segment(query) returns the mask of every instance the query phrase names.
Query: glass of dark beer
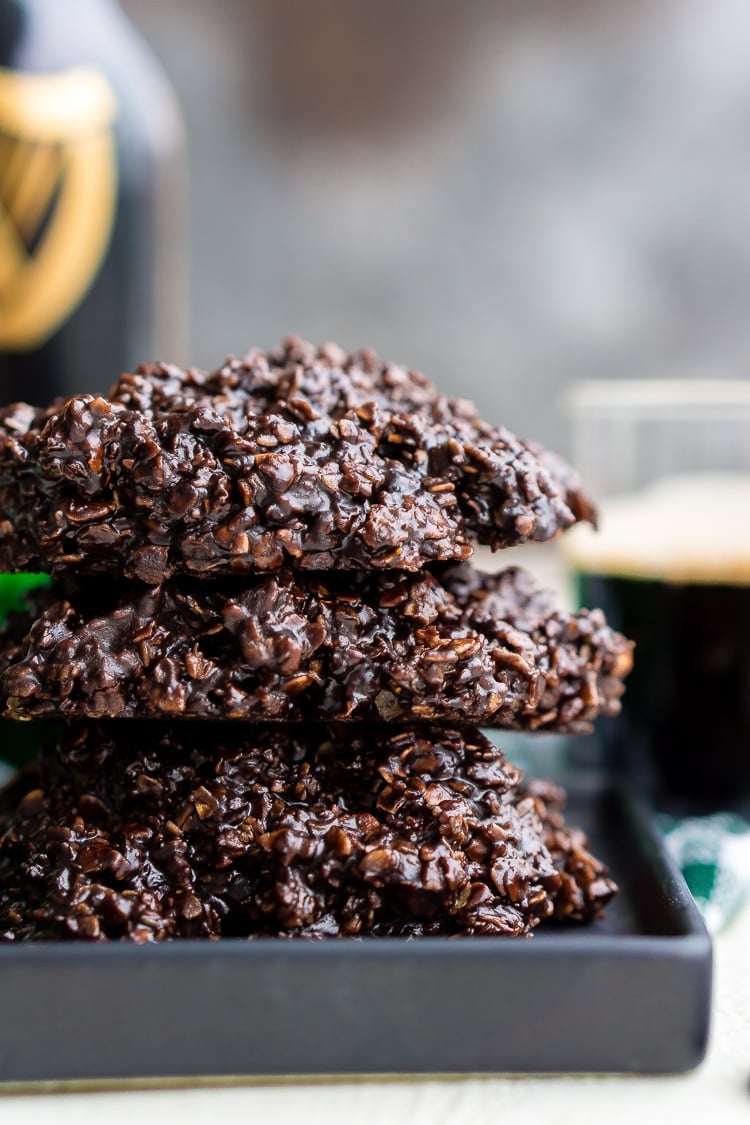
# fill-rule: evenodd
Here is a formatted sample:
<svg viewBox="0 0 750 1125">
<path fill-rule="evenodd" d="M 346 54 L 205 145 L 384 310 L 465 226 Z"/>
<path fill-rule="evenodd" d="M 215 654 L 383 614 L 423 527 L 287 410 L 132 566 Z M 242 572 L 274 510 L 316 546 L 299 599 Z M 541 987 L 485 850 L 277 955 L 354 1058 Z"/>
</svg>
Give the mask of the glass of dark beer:
<svg viewBox="0 0 750 1125">
<path fill-rule="evenodd" d="M 611 623 L 636 641 L 634 669 L 629 679 L 621 716 L 607 734 L 609 750 L 662 798 L 689 798 L 695 805 L 742 804 L 750 797 L 750 380 L 583 381 L 571 387 L 566 404 L 573 429 L 573 459 L 600 503 L 599 529 L 575 528 L 564 546 L 576 577 L 581 603 L 603 607 Z"/>
</svg>

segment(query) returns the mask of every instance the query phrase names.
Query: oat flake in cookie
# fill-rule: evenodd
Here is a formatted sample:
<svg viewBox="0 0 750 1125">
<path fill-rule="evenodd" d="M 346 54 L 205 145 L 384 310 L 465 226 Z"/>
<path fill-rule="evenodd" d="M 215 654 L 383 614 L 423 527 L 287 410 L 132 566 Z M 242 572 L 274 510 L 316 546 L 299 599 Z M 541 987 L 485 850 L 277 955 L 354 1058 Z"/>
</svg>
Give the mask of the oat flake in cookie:
<svg viewBox="0 0 750 1125">
<path fill-rule="evenodd" d="M 468 559 L 474 541 L 499 548 L 552 537 L 576 521 L 593 519 L 593 510 L 572 469 L 556 456 L 480 419 L 471 403 L 444 398 L 424 376 L 394 364 L 383 364 L 369 351 L 346 354 L 333 344 L 318 349 L 291 338 L 270 354 L 255 350 L 210 374 L 156 363 L 121 378 L 106 399 L 83 395 L 41 410 L 18 404 L 0 412 L 0 568 L 12 570 L 123 574 L 153 585 L 176 573 L 208 578 L 278 569 L 286 561 L 301 569 L 418 569 L 431 561 Z"/>
<path fill-rule="evenodd" d="M 531 577 L 517 567 L 490 576 L 463 564 L 426 572 L 296 572 L 287 567 L 277 572 L 221 582 L 171 579 L 158 587 L 91 579 L 40 592 L 31 598 L 32 613 L 14 619 L 0 639 L 0 685 L 5 703 L 15 717 L 190 717 L 207 719 L 395 721 L 420 720 L 471 723 L 526 730 L 585 732 L 597 716 L 616 714 L 631 660 L 631 643 L 608 627 L 600 611 L 558 612 L 549 594 L 535 589 Z"/>
<path fill-rule="evenodd" d="M 520 787 L 521 775 L 479 731 L 428 726 L 351 728 L 340 726 L 303 727 L 112 722 L 68 727 L 57 742 L 0 797 L 0 938 L 9 941 L 64 938 L 149 942 L 181 937 L 408 935 L 526 935 L 547 919 L 583 921 L 595 918 L 616 891 L 603 865 L 589 853 L 583 833 L 566 827 L 560 811 L 564 794 L 550 785 Z"/>
</svg>

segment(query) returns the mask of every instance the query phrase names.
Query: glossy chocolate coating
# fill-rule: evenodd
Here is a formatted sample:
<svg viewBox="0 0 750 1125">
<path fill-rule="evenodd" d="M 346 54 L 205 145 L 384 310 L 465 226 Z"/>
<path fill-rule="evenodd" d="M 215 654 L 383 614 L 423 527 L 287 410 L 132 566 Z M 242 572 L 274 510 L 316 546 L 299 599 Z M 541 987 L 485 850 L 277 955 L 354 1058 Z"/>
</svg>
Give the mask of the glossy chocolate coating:
<svg viewBox="0 0 750 1125">
<path fill-rule="evenodd" d="M 0 569 L 125 575 L 154 585 L 174 574 L 215 577 L 275 570 L 287 562 L 304 569 L 397 569 L 414 571 L 435 560 L 467 560 L 473 540 L 498 548 L 552 537 L 579 519 L 593 519 L 594 512 L 574 473 L 560 458 L 483 421 L 469 402 L 444 398 L 424 376 L 362 352 L 347 355 L 333 344 L 318 349 L 293 338 L 269 354 L 255 350 L 210 374 L 155 363 L 122 377 L 107 399 L 83 395 L 38 411 L 21 403 L 0 412 Z"/>
<path fill-rule="evenodd" d="M 9 941 L 62 938 L 156 941 L 180 937 L 324 936 L 453 934 L 526 935 L 544 919 L 591 920 L 616 891 L 602 864 L 589 854 L 583 833 L 563 825 L 561 790 L 537 783 L 523 792 L 520 774 L 479 731 L 423 726 L 252 726 L 241 724 L 102 723 L 73 725 L 0 799 L 0 938 Z"/>
<path fill-rule="evenodd" d="M 631 660 L 631 643 L 608 627 L 599 610 L 565 614 L 554 609 L 550 594 L 535 589 L 530 575 L 516 567 L 495 575 L 481 574 L 465 564 L 432 572 L 277 572 L 222 584 L 173 579 L 155 588 L 90 580 L 41 591 L 25 623 L 15 617 L 0 644 L 1 689 L 8 709 L 16 717 L 222 718 L 267 720 L 438 720 L 531 730 L 586 731 L 597 714 L 615 715 Z"/>
</svg>

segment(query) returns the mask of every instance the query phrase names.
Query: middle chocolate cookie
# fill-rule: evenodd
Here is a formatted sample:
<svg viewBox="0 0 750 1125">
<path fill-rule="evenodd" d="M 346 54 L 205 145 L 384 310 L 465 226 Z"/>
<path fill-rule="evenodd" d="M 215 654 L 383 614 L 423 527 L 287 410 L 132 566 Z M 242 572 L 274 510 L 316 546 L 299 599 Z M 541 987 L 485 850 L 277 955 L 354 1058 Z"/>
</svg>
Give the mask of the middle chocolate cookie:
<svg viewBox="0 0 750 1125">
<path fill-rule="evenodd" d="M 608 627 L 600 611 L 557 612 L 548 593 L 536 590 L 529 575 L 516 567 L 491 576 L 462 565 L 408 575 L 401 573 L 302 573 L 289 570 L 234 582 L 170 581 L 154 588 L 94 580 L 65 583 L 32 595 L 28 616 L 13 619 L 0 639 L 3 702 L 14 717 L 191 717 L 266 720 L 445 720 L 509 728 L 583 732 L 598 714 L 616 714 L 631 659 L 631 643 Z"/>
</svg>

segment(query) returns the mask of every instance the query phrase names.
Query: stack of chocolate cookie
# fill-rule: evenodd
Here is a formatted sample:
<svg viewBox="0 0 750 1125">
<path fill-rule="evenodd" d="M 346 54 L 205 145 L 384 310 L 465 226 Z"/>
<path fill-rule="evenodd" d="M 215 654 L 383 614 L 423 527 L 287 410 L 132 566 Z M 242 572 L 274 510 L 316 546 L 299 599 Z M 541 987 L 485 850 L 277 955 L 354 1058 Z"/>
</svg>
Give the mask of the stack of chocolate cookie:
<svg viewBox="0 0 750 1125">
<path fill-rule="evenodd" d="M 482 575 L 467 564 L 474 541 L 498 548 L 551 537 L 594 512 L 571 469 L 555 456 L 482 421 L 467 402 L 445 399 L 423 376 L 375 358 L 291 340 L 271 354 L 254 351 L 211 374 L 154 364 L 122 378 L 106 399 L 83 395 L 42 411 L 17 405 L 0 412 L 0 568 L 51 571 L 55 583 L 31 596 L 27 613 L 10 618 L 0 642 L 3 705 L 10 718 L 36 720 L 46 749 L 0 798 L 0 931 L 6 940 L 63 937 L 149 941 L 180 936 L 526 934 L 544 918 L 595 918 L 615 890 L 605 870 L 562 816 L 563 793 L 546 783 L 527 783 L 477 726 L 582 732 L 598 714 L 614 714 L 631 661 L 630 643 L 609 629 L 599 611 L 561 614 L 520 569 Z"/>
</svg>

